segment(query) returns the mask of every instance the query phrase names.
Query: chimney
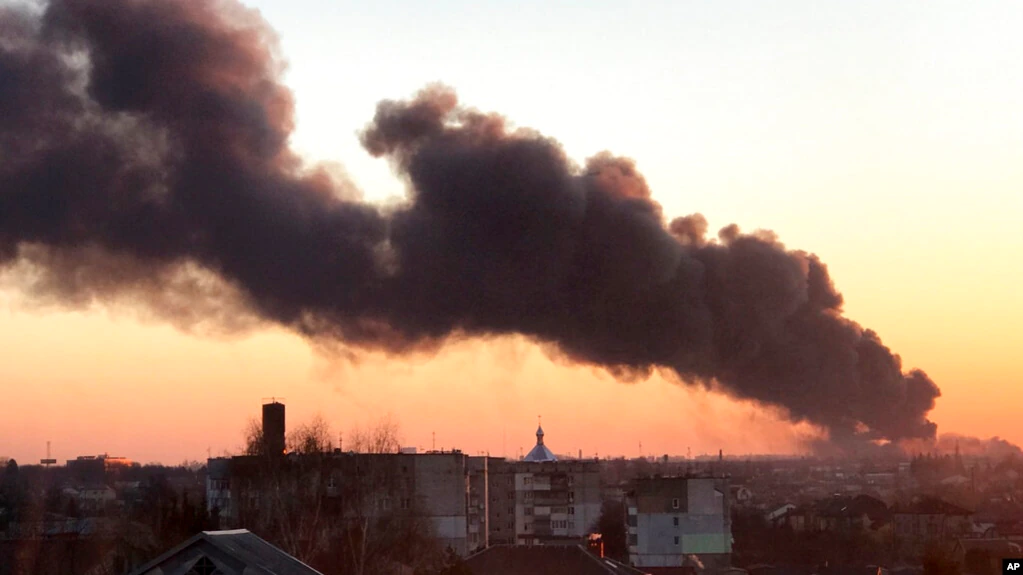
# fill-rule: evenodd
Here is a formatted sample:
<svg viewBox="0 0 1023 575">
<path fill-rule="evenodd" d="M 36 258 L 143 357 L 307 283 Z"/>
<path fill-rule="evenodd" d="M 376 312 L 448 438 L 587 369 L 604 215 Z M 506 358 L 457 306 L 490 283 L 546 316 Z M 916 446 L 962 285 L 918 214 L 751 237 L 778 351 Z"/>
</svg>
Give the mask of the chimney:
<svg viewBox="0 0 1023 575">
<path fill-rule="evenodd" d="M 262 418 L 263 438 L 268 454 L 275 456 L 283 455 L 285 451 L 285 405 L 273 399 L 270 403 L 265 403 L 262 408 Z"/>
</svg>

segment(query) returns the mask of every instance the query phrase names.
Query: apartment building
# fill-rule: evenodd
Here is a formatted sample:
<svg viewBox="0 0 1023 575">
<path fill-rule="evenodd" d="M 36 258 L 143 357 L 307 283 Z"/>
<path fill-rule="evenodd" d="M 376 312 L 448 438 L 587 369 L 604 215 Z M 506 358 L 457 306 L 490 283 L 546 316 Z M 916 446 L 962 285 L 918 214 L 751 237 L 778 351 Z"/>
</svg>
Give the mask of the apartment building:
<svg viewBox="0 0 1023 575">
<path fill-rule="evenodd" d="M 695 559 L 707 567 L 725 567 L 729 565 L 732 545 L 728 478 L 711 477 L 656 477 L 636 480 L 627 498 L 630 561 L 637 567 L 680 567 Z"/>
<path fill-rule="evenodd" d="M 446 452 L 370 454 L 334 451 L 328 453 L 286 454 L 274 451 L 261 455 L 209 459 L 206 489 L 209 508 L 216 510 L 221 530 L 251 527 L 275 513 L 285 513 L 302 505 L 311 506 L 339 526 L 354 520 L 400 517 L 412 518 L 426 524 L 441 543 L 464 555 L 487 544 L 487 458 L 473 458 L 456 450 Z M 276 436 L 266 438 L 265 444 L 277 445 L 284 430 L 281 425 L 267 426 L 263 430 Z M 283 404 L 276 403 L 269 415 L 283 420 Z"/>
<path fill-rule="evenodd" d="M 599 517 L 602 500 L 602 494 L 599 463 L 595 460 L 571 460 L 561 461 L 545 446 L 543 428 L 538 427 L 536 446 L 520 461 L 491 458 L 489 465 L 489 539 L 491 544 L 535 545 L 580 542 L 591 532 Z"/>
</svg>

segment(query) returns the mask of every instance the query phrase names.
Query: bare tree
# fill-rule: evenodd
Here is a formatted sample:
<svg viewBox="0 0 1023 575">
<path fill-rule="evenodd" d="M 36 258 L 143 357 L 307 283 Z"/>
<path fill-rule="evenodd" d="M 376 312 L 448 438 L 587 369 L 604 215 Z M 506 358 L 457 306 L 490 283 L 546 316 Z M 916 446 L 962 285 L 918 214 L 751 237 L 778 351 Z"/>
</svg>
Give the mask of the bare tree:
<svg viewBox="0 0 1023 575">
<path fill-rule="evenodd" d="M 250 418 L 246 426 L 244 433 L 244 437 L 245 445 L 243 449 L 243 454 L 251 456 L 259 456 L 267 453 L 262 425 L 258 419 L 254 418 Z"/>
<path fill-rule="evenodd" d="M 328 453 L 332 451 L 334 446 L 331 440 L 333 434 L 330 425 L 321 414 L 316 414 L 310 422 L 299 425 L 288 436 L 287 447 L 289 453 L 309 454 Z"/>
<path fill-rule="evenodd" d="M 345 445 L 346 450 L 362 453 L 399 453 L 401 444 L 399 426 L 389 415 L 381 418 L 375 423 L 365 427 L 357 426 L 353 428 Z"/>
<path fill-rule="evenodd" d="M 293 556 L 313 565 L 322 564 L 326 572 L 337 569 L 356 575 L 393 572 L 399 565 L 416 569 L 431 567 L 443 558 L 443 551 L 432 534 L 432 525 L 419 510 L 404 460 L 387 455 L 399 452 L 398 425 L 389 418 L 353 431 L 351 442 L 345 441 L 345 453 L 334 453 L 329 423 L 318 416 L 289 433 L 289 457 L 271 457 L 260 450 L 261 436 L 258 423 L 251 421 L 247 452 L 257 456 L 238 463 L 244 466 L 232 481 L 240 490 L 235 500 L 241 524 L 271 541 Z M 357 456 L 348 451 L 360 451 Z"/>
</svg>

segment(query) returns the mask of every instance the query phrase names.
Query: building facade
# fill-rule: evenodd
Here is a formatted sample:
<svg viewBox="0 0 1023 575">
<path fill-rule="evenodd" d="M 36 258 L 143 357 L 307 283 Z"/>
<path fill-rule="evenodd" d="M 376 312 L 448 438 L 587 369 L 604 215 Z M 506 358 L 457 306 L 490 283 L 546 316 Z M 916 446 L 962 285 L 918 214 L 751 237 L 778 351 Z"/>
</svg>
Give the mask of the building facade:
<svg viewBox="0 0 1023 575">
<path fill-rule="evenodd" d="M 428 531 L 444 545 L 463 555 L 487 544 L 486 490 L 488 483 L 487 458 L 472 458 L 458 451 L 417 453 L 346 453 L 338 449 L 323 453 L 285 453 L 277 448 L 284 435 L 284 405 L 275 402 L 264 406 L 263 445 L 274 446 L 261 454 L 209 459 L 207 467 L 206 496 L 209 508 L 217 515 L 219 529 L 253 528 L 262 525 L 280 526 L 297 517 L 316 517 L 320 524 L 305 527 L 312 533 L 339 531 L 366 521 L 400 519 L 424 533 Z"/>
<path fill-rule="evenodd" d="M 394 517 L 414 518 L 425 523 L 442 545 L 464 555 L 476 549 L 486 538 L 485 510 L 470 512 L 470 501 L 486 501 L 484 496 L 470 490 L 470 483 L 486 486 L 486 468 L 473 470 L 478 479 L 471 483 L 470 458 L 459 452 L 412 454 L 360 454 L 335 452 L 325 454 L 301 455 L 294 454 L 271 462 L 261 456 L 243 456 L 208 460 L 207 499 L 211 510 L 215 508 L 221 529 L 249 528 L 271 516 L 284 493 L 288 504 L 314 505 L 335 520 L 330 526 L 337 527 L 353 521 Z M 476 524 L 470 526 L 470 516 Z"/>
<path fill-rule="evenodd" d="M 491 459 L 489 467 L 489 538 L 491 544 L 537 545 L 581 542 L 592 530 L 599 518 L 602 501 L 600 465 L 596 460 L 558 460 L 544 444 L 544 431 L 540 427 L 537 431 L 537 444 L 522 461 L 510 461 L 503 459 Z"/>
<path fill-rule="evenodd" d="M 636 480 L 627 498 L 630 562 L 639 567 L 681 567 L 694 556 L 705 566 L 725 567 L 729 565 L 732 546 L 729 487 L 727 478 L 703 477 L 656 477 Z"/>
</svg>

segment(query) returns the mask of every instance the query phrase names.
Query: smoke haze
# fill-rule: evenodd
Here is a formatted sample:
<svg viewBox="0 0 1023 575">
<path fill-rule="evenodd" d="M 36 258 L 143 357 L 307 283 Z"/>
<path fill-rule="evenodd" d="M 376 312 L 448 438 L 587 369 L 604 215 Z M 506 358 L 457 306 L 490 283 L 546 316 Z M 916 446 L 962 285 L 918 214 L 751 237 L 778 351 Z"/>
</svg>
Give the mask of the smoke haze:
<svg viewBox="0 0 1023 575">
<path fill-rule="evenodd" d="M 382 102 L 360 138 L 368 153 L 386 159 L 409 186 L 407 202 L 387 208 L 361 201 L 359 192 L 329 169 L 304 165 L 287 143 L 294 125 L 292 96 L 279 79 L 283 68 L 272 33 L 254 13 L 230 1 L 54 0 L 41 11 L 0 7 L 0 266 L 17 276 L 22 290 L 38 298 L 73 305 L 125 297 L 184 328 L 201 322 L 232 330 L 260 321 L 278 323 L 326 346 L 402 353 L 436 349 L 449 339 L 520 333 L 573 362 L 603 367 L 622 380 L 640 379 L 658 370 L 685 384 L 705 386 L 782 409 L 792 421 L 821 425 L 835 441 L 932 439 L 937 429 L 927 416 L 941 392 L 922 370 L 907 370 L 875 333 L 846 318 L 826 266 L 810 253 L 787 249 L 772 232 L 744 233 L 732 224 L 711 237 L 702 215 L 667 220 L 633 161 L 603 153 L 575 166 L 557 142 L 534 131 L 508 128 L 502 117 L 462 107 L 452 89 L 430 85 L 411 100 Z"/>
</svg>

